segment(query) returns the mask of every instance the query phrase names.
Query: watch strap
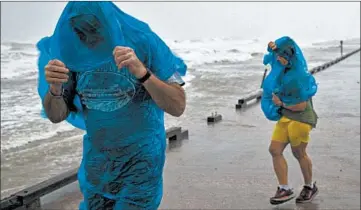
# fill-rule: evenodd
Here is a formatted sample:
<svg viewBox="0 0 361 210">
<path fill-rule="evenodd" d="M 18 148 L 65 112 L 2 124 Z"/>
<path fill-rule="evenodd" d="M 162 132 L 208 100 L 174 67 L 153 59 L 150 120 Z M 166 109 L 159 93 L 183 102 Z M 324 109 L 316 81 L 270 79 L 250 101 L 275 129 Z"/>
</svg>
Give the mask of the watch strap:
<svg viewBox="0 0 361 210">
<path fill-rule="evenodd" d="M 146 81 L 150 78 L 151 74 L 149 70 L 147 70 L 147 73 L 142 77 L 137 80 L 141 83 L 144 83 Z"/>
</svg>

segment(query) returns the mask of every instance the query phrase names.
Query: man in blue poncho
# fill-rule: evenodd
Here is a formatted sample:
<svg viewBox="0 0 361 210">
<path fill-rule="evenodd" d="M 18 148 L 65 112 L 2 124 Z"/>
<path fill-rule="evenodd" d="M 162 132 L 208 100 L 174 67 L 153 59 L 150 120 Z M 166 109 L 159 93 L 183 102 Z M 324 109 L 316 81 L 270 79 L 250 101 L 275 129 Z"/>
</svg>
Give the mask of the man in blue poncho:
<svg viewBox="0 0 361 210">
<path fill-rule="evenodd" d="M 39 63 L 39 84 L 38 89 L 47 118 L 54 123 L 66 120 L 73 125 L 86 131 L 83 141 L 83 155 L 77 178 L 85 200 L 80 205 L 79 209 L 157 209 L 160 204 L 162 196 L 162 177 L 166 144 L 164 122 L 164 111 L 174 116 L 181 116 L 185 109 L 185 93 L 182 87 L 184 83 L 181 77 L 185 75 L 187 68 L 182 59 L 175 56 L 162 40 L 144 23 L 121 11 L 112 2 L 69 2 L 62 13 L 53 35 L 42 39 L 37 45 L 40 52 Z"/>
<path fill-rule="evenodd" d="M 312 164 L 310 159 L 306 152 L 306 148 L 309 141 L 309 134 L 312 128 L 316 127 L 317 119 L 317 115 L 314 110 L 312 102 L 312 96 L 314 96 L 317 90 L 317 86 L 312 75 L 308 73 L 306 62 L 300 49 L 294 41 L 288 37 L 282 37 L 275 42 L 270 42 L 268 46 L 269 53 L 264 57 L 264 64 L 270 64 L 272 68 L 271 72 L 265 80 L 263 87 L 264 91 L 262 99 L 262 109 L 268 119 L 278 121 L 275 126 L 269 150 L 272 156 L 274 169 L 279 183 L 275 196 L 271 197 L 270 204 L 280 204 L 292 199 L 294 196 L 293 190 L 288 186 L 287 168 L 287 164 L 283 154 L 285 147 L 290 144 L 294 155 L 299 162 L 304 179 L 305 184 L 300 194 L 295 201 L 299 203 L 311 202 L 318 192 L 318 188 L 312 181 Z"/>
</svg>

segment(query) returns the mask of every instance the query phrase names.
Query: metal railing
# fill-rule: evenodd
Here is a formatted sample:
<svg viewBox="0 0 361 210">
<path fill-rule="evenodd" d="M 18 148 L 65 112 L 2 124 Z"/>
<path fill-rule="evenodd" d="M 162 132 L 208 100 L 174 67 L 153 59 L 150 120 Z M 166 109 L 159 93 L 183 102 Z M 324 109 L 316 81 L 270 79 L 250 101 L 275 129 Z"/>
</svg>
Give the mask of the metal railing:
<svg viewBox="0 0 361 210">
<path fill-rule="evenodd" d="M 41 205 L 40 198 L 45 195 L 49 194 L 65 186 L 77 181 L 77 175 L 78 169 L 76 168 L 49 179 L 42 182 L 29 187 L 6 198 L 0 201 L 1 210 L 16 210 L 20 209 L 29 210 L 37 210 L 41 209 Z M 184 130 L 180 127 L 172 127 L 166 130 L 166 138 L 170 141 L 174 141 L 179 140 L 188 139 L 188 130 Z"/>
<path fill-rule="evenodd" d="M 252 92 L 238 100 L 238 103 L 235 105 L 236 109 L 242 109 L 246 107 L 248 102 L 249 102 L 255 99 L 258 101 L 261 99 L 263 92 L 262 88 L 264 79 L 265 79 L 267 71 L 267 69 L 266 68 L 261 84 L 261 88 L 253 92 Z M 322 65 L 315 67 L 308 71 L 312 74 L 314 74 L 322 71 L 340 62 L 353 55 L 357 53 L 361 50 L 361 48 L 358 49 L 353 51 L 347 54 L 336 59 L 330 61 Z"/>
</svg>

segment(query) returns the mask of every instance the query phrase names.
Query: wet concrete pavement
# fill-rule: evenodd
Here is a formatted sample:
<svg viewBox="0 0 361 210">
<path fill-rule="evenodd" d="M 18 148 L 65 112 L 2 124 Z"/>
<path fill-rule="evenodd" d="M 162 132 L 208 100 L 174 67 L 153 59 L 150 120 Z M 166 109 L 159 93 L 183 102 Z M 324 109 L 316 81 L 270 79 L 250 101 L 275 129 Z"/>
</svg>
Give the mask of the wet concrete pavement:
<svg viewBox="0 0 361 210">
<path fill-rule="evenodd" d="M 276 207 L 269 204 L 269 197 L 274 194 L 277 186 L 276 178 L 273 172 L 271 157 L 268 152 L 268 147 L 274 123 L 266 120 L 263 115 L 258 104 L 250 107 L 245 111 L 238 112 L 228 108 L 222 108 L 217 112 L 223 115 L 223 121 L 212 125 L 207 125 L 206 116 L 202 125 L 197 122 L 189 122 L 189 139 L 175 145 L 170 145 L 164 175 L 164 195 L 160 209 L 360 209 L 360 62 L 360 53 L 357 54 L 317 75 L 316 78 L 319 84 L 319 91 L 314 100 L 314 105 L 319 117 L 319 122 L 316 129 L 312 131 L 308 152 L 313 162 L 313 174 L 320 191 L 312 204 L 295 205 L 294 200 Z M 81 196 L 75 183 L 58 192 L 43 198 L 44 209 L 77 209 Z M 298 194 L 303 184 L 303 178 L 298 164 L 288 147 L 285 153 L 289 169 L 289 182 Z M 238 102 L 235 98 L 233 103 Z"/>
</svg>

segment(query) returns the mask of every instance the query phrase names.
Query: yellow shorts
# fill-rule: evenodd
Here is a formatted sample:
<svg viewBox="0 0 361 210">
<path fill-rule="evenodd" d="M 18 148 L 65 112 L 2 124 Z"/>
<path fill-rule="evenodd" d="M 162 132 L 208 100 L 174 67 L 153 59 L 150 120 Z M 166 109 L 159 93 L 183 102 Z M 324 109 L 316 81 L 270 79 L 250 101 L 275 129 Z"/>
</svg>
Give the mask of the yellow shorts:
<svg viewBox="0 0 361 210">
<path fill-rule="evenodd" d="M 282 117 L 277 123 L 275 126 L 272 137 L 272 141 L 276 141 L 284 143 L 290 143 L 292 147 L 298 146 L 302 143 L 300 142 L 308 143 L 310 138 L 309 135 L 312 128 L 312 126 L 308 124 L 292 120 L 285 117 Z"/>
</svg>

